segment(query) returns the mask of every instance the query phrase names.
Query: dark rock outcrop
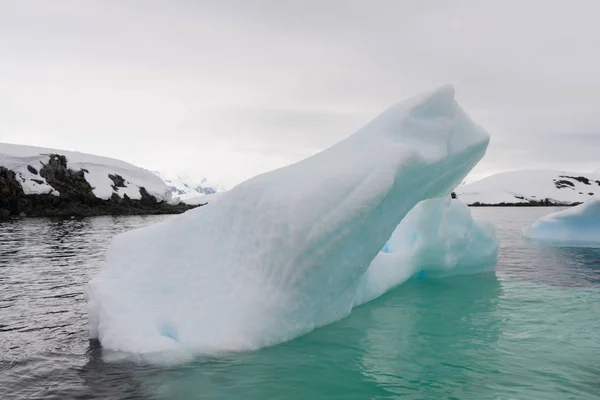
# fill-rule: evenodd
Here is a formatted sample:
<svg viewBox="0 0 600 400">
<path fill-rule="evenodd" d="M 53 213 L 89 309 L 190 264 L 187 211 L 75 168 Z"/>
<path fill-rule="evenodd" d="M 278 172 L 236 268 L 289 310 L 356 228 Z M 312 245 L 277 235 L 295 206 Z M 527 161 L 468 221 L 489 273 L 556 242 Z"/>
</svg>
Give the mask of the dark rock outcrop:
<svg viewBox="0 0 600 400">
<path fill-rule="evenodd" d="M 60 193 L 60 197 L 64 199 L 78 199 L 83 202 L 89 202 L 96 198 L 92 191 L 93 189 L 85 178 L 85 174 L 83 170 L 75 171 L 67 167 L 67 160 L 65 156 L 56 154 L 50 154 L 48 164 L 42 164 L 40 171 L 40 176 L 44 177 L 49 185 Z"/>
<path fill-rule="evenodd" d="M 145 204 L 153 204 L 157 202 L 157 201 L 156 197 L 149 194 L 144 187 L 141 187 L 139 191 L 140 191 L 141 198 L 140 201 L 141 202 Z"/>
<path fill-rule="evenodd" d="M 553 201 L 549 199 L 539 200 L 540 201 L 533 200 L 529 200 L 526 202 L 516 202 L 518 203 L 506 202 L 496 203 L 492 204 L 476 202 L 468 205 L 474 207 L 546 207 L 550 206 L 554 207 L 559 206 L 564 206 L 566 207 L 575 206 L 583 203 L 580 202 L 568 203 L 558 203 Z"/>
<path fill-rule="evenodd" d="M 560 175 L 561 178 L 566 178 L 571 179 L 577 181 L 586 185 L 590 185 L 591 184 L 589 179 L 585 177 L 581 176 L 577 176 L 577 177 L 572 176 Z"/>
<path fill-rule="evenodd" d="M 575 186 L 573 182 L 566 180 L 558 180 L 554 182 L 556 188 L 559 189 L 565 188 L 568 187 L 574 188 L 574 186 Z"/>
<path fill-rule="evenodd" d="M 113 185 L 110 186 L 114 189 L 112 190 L 118 191 L 118 188 L 125 188 L 125 181 L 123 177 L 117 174 L 113 175 L 114 174 L 108 174 L 109 179 L 113 180 Z"/>
<path fill-rule="evenodd" d="M 0 219 L 15 216 L 42 217 L 51 216 L 87 216 L 110 215 L 165 214 L 175 214 L 184 212 L 192 208 L 197 207 L 182 203 L 175 205 L 160 201 L 150 195 L 144 187 L 139 188 L 141 198 L 137 200 L 132 199 L 125 195 L 121 198 L 116 192 L 107 200 L 97 198 L 93 192 L 93 188 L 85 178 L 86 170 L 82 169 L 78 171 L 69 169 L 66 157 L 58 154 L 49 154 L 48 163 L 43 163 L 39 173 L 53 189 L 60 193 L 36 194 L 25 195 L 16 173 L 0 165 Z M 113 190 L 126 187 L 126 180 L 118 174 L 110 174 L 109 178 L 113 181 Z M 32 169 L 38 172 L 35 168 L 28 166 L 28 170 L 33 174 Z M 39 184 L 43 184 L 43 180 L 36 180 Z"/>
<path fill-rule="evenodd" d="M 19 215 L 20 210 L 25 200 L 25 196 L 21 184 L 17 181 L 16 174 L 12 171 L 4 167 L 0 166 L 0 217 L 6 218 L 12 215 Z"/>
</svg>

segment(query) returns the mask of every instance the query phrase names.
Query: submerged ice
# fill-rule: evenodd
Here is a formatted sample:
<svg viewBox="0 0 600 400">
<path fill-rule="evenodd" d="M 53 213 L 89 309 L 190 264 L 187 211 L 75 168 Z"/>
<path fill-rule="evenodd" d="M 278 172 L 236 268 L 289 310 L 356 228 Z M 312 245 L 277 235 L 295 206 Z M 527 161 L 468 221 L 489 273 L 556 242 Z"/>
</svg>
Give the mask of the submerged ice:
<svg viewBox="0 0 600 400">
<path fill-rule="evenodd" d="M 409 241 L 414 261 L 422 270 L 477 269 L 477 255 L 471 259 L 463 253 L 477 250 L 477 231 L 466 226 L 451 234 L 466 234 L 467 238 L 453 241 L 444 233 L 428 231 L 427 214 L 414 217 L 424 223 L 415 228 L 422 241 L 410 241 L 405 230 L 395 230 L 408 212 L 422 200 L 445 196 L 460 182 L 485 153 L 489 139 L 488 134 L 472 122 L 455 101 L 453 87 L 446 86 L 432 92 L 406 100 L 393 106 L 357 132 L 334 146 L 298 163 L 252 178 L 222 195 L 218 201 L 157 224 L 118 235 L 110 244 L 104 268 L 86 287 L 91 334 L 99 339 L 105 349 L 137 353 L 148 353 L 179 349 L 188 352 L 211 352 L 254 349 L 292 339 L 317 327 L 344 318 L 357 302 L 366 301 L 400 282 L 397 276 L 385 277 L 396 268 L 402 269 L 403 245 Z M 432 215 L 431 223 L 443 222 L 450 233 L 454 216 L 469 218 L 462 210 L 423 203 L 424 207 L 438 210 L 441 220 Z M 387 242 L 388 254 L 379 252 Z M 428 252 L 430 244 L 437 252 Z"/>
<path fill-rule="evenodd" d="M 587 246 L 600 247 L 600 199 L 593 198 L 584 203 L 559 212 L 552 213 L 540 218 L 531 226 L 523 230 L 523 235 L 528 238 L 551 244 L 560 245 Z"/>
</svg>

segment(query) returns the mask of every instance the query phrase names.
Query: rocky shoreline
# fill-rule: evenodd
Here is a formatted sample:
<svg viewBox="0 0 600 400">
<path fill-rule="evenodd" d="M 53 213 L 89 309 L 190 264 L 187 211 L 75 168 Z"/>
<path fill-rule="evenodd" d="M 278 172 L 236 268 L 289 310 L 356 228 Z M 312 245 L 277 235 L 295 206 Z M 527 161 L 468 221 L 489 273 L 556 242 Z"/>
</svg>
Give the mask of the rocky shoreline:
<svg viewBox="0 0 600 400">
<path fill-rule="evenodd" d="M 505 202 L 492 204 L 482 203 L 476 202 L 467 206 L 471 207 L 570 207 L 582 204 L 581 202 L 569 203 L 559 203 L 547 202 L 539 201 L 541 202 L 513 203 L 507 203 Z"/>
<path fill-rule="evenodd" d="M 568 203 L 557 203 L 552 201 L 548 199 L 547 199 L 537 201 L 533 200 L 529 200 L 526 202 L 513 202 L 488 203 L 474 202 L 476 203 L 466 204 L 470 207 L 562 207 L 560 206 L 568 207 L 575 206 L 583 203 L 580 202 Z M 451 199 L 460 199 L 458 195 L 454 192 L 451 192 Z M 519 199 L 525 199 L 522 197 L 516 197 Z"/>
<path fill-rule="evenodd" d="M 171 204 L 164 201 L 159 201 L 142 187 L 139 190 L 141 199 L 131 199 L 124 193 L 122 197 L 115 193 L 108 200 L 100 199 L 94 195 L 92 187 L 85 178 L 86 169 L 77 171 L 68 168 L 66 156 L 58 154 L 48 154 L 49 159 L 39 170 L 33 166 L 27 165 L 28 170 L 35 175 L 39 174 L 60 196 L 52 193 L 38 194 L 25 194 L 15 172 L 0 165 L 0 219 L 15 217 L 66 217 L 73 216 L 80 217 L 110 215 L 176 214 L 182 213 L 197 206 L 183 203 Z M 124 180 L 119 174 L 109 174 L 109 178 L 113 181 L 113 189 L 124 187 Z"/>
</svg>

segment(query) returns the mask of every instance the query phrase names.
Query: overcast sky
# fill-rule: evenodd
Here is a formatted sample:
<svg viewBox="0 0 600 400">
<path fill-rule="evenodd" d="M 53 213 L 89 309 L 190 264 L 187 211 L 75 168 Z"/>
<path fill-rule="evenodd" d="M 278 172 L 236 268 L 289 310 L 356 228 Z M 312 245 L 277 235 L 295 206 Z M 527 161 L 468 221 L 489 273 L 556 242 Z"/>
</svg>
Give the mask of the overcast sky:
<svg viewBox="0 0 600 400">
<path fill-rule="evenodd" d="M 584 171 L 600 168 L 600 0 L 529 0 L 499 1 L 465 0 L 313 1 L 79 0 L 50 1 L 0 0 L 0 141 L 82 151 L 122 159 L 150 169 L 191 172 L 229 185 L 261 172 L 299 160 L 347 136 L 396 101 L 446 83 L 455 85 L 458 100 L 469 114 L 493 135 L 488 154 L 472 174 L 472 179 L 508 169 L 547 168 Z"/>
</svg>

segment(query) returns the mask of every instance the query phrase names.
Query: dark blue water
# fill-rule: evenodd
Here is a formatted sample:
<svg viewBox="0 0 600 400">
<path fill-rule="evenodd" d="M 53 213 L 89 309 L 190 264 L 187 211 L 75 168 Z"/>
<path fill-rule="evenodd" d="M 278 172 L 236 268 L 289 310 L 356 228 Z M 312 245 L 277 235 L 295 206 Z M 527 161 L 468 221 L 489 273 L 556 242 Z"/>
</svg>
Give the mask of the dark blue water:
<svg viewBox="0 0 600 400">
<path fill-rule="evenodd" d="M 163 216 L 93 218 L 66 220 L 30 219 L 0 223 L 0 399 L 379 399 L 402 398 L 425 399 L 600 399 L 600 248 L 544 248 L 521 239 L 519 230 L 553 208 L 473 208 L 474 216 L 494 221 L 502 244 L 500 260 L 496 273 L 434 280 L 412 280 L 377 300 L 354 310 L 348 318 L 295 340 L 255 352 L 227 355 L 174 366 L 139 365 L 130 361 L 114 363 L 103 359 L 100 344 L 89 340 L 82 288 L 101 266 L 109 239 L 117 233 L 167 218 Z"/>
</svg>

